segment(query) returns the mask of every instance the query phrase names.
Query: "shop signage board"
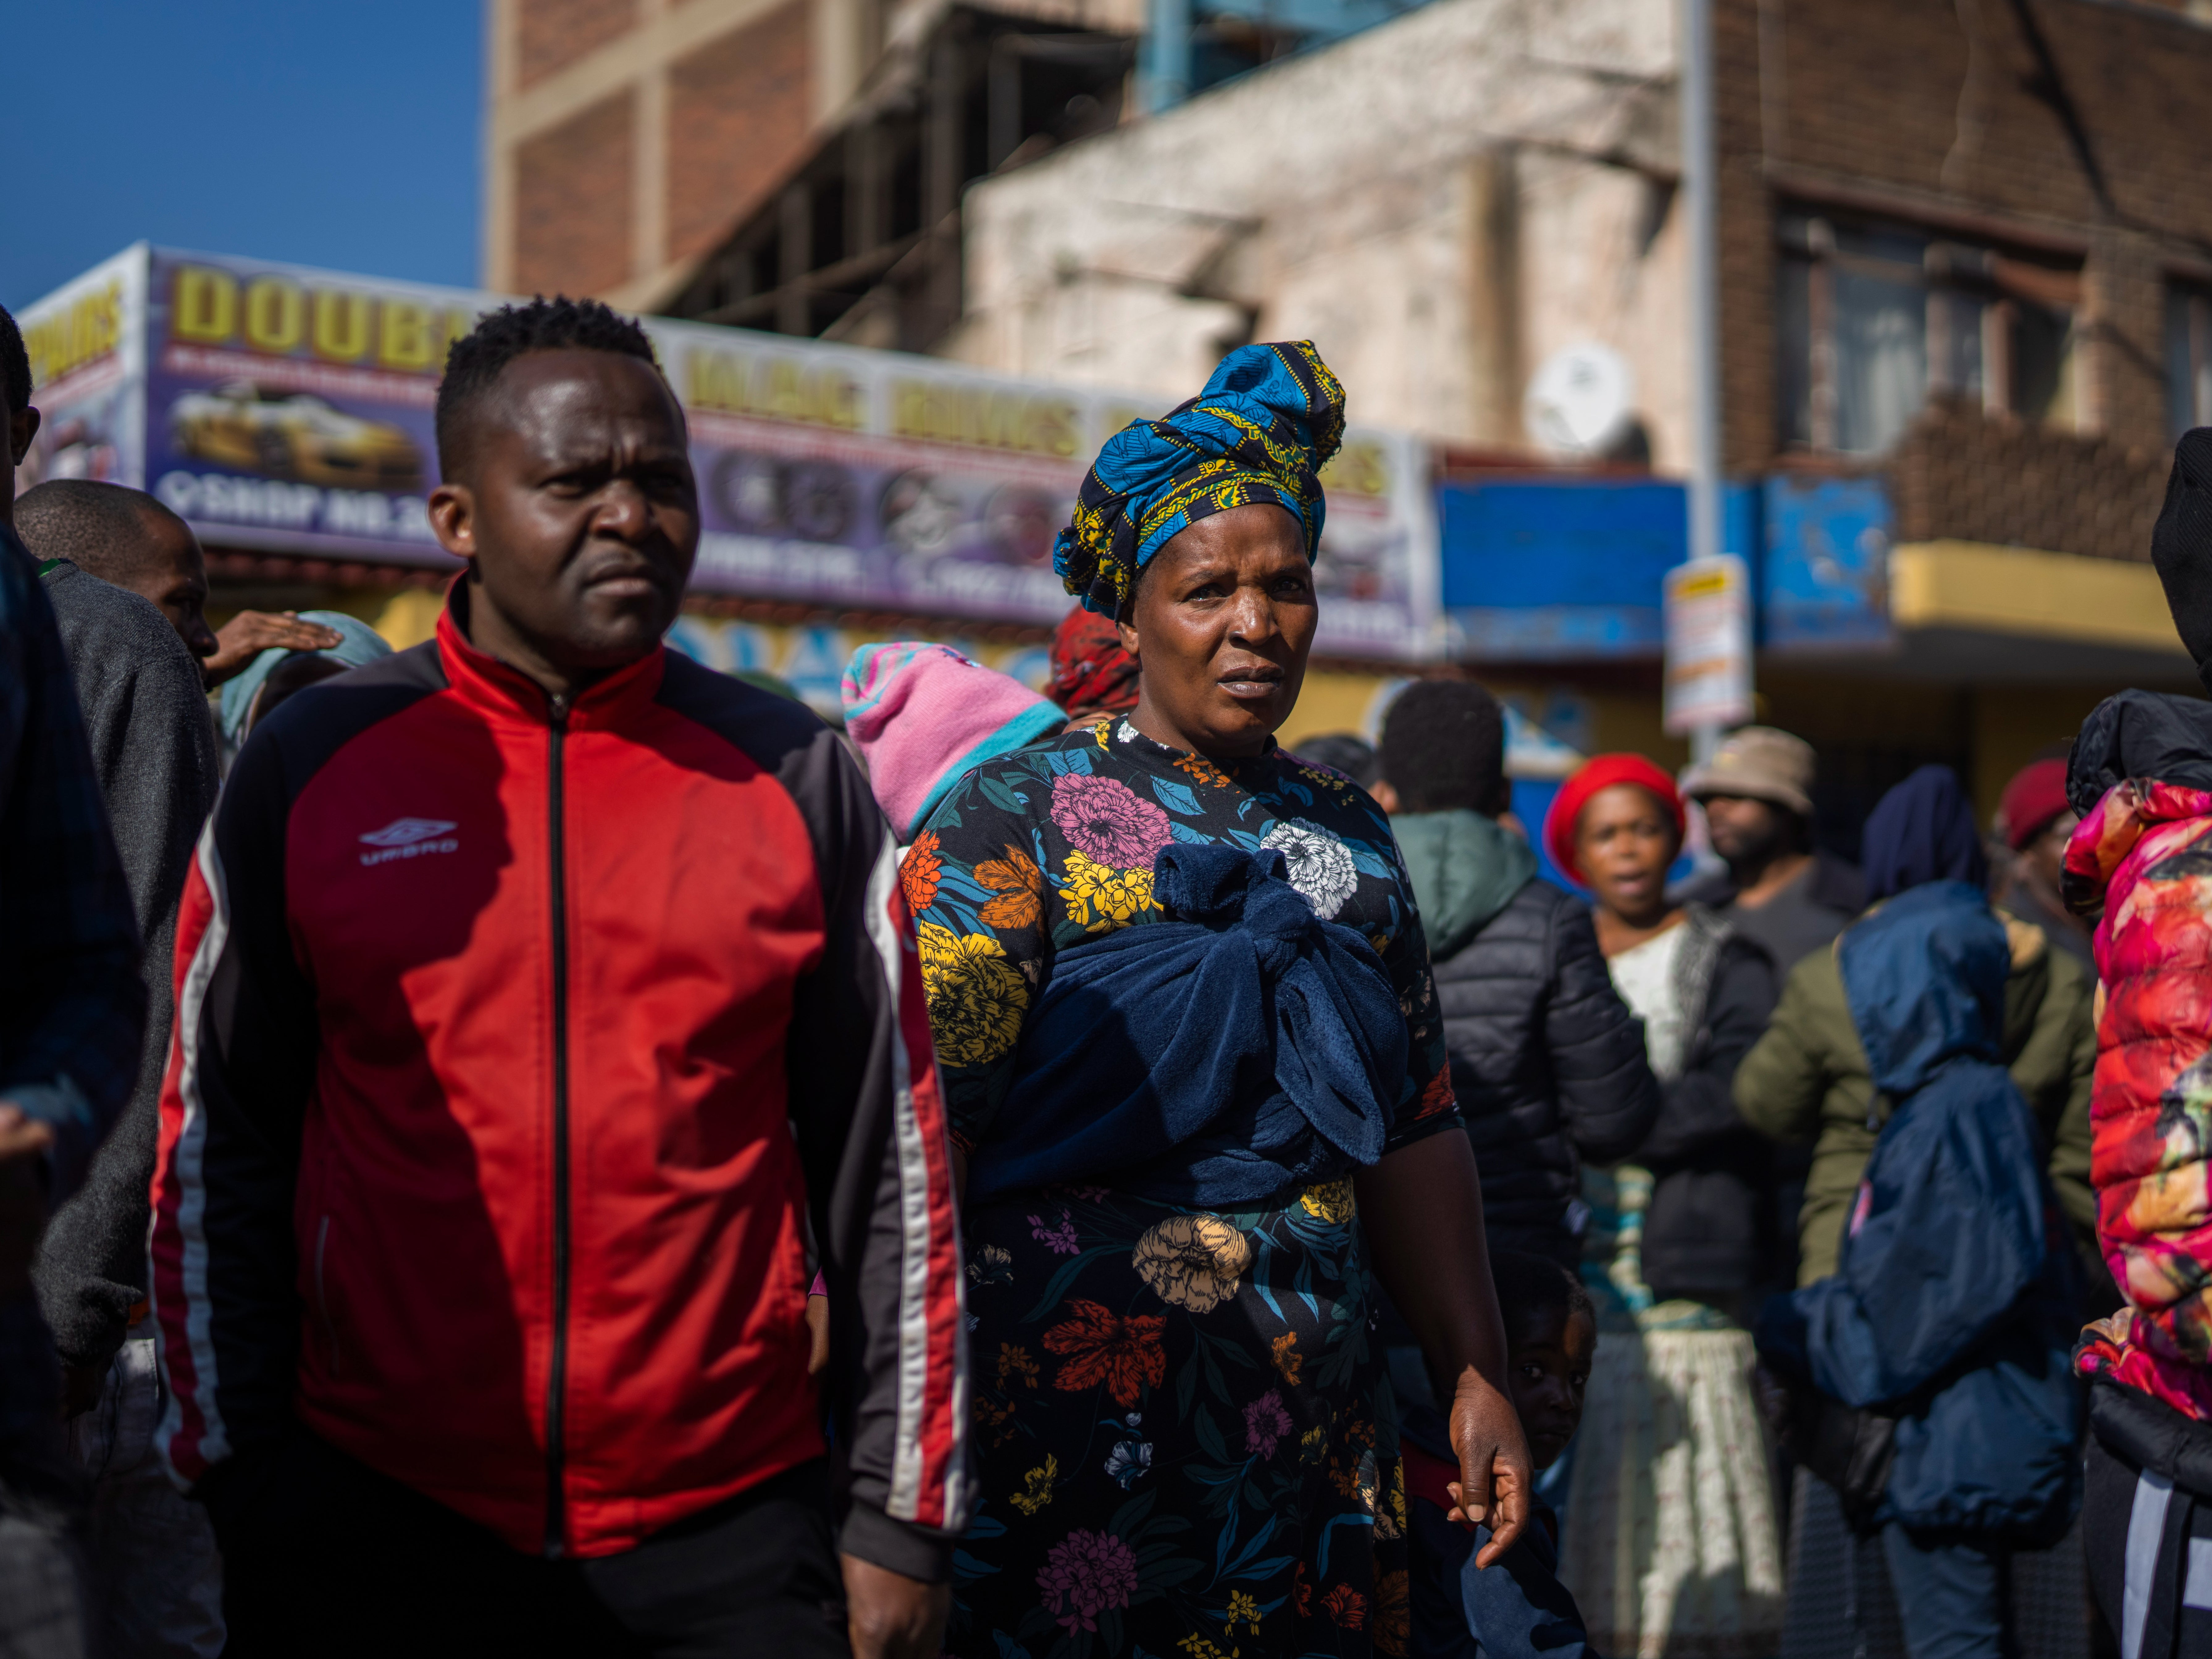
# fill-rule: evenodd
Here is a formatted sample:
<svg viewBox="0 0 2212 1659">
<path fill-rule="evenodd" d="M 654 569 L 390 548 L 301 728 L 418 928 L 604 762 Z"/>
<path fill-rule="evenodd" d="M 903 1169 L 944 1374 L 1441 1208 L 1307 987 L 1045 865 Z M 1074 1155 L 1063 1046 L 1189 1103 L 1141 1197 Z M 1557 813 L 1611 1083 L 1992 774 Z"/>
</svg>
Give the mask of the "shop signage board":
<svg viewBox="0 0 2212 1659">
<path fill-rule="evenodd" d="M 1662 722 L 1668 733 L 1681 735 L 1703 728 L 1731 726 L 1748 720 L 1753 715 L 1750 581 L 1745 561 L 1731 554 L 1686 562 L 1666 573 L 1663 592 L 1666 647 L 1662 701 Z"/>
<path fill-rule="evenodd" d="M 103 477 L 149 489 L 185 517 L 207 543 L 351 561 L 452 568 L 430 532 L 425 502 L 436 481 L 434 403 L 447 349 L 498 296 L 139 246 L 22 313 L 45 428 L 20 487 L 48 477 Z M 694 591 L 792 600 L 832 609 L 915 612 L 982 623 L 1054 623 L 1071 604 L 1051 570 L 1051 549 L 1091 457 L 1113 429 L 1155 409 L 1144 398 L 1006 379 L 933 359 L 647 317 L 643 320 L 688 416 L 704 518 Z M 1355 427 L 1326 475 L 1329 517 L 1316 575 L 1323 595 L 1318 649 L 1334 654 L 1413 659 L 1441 652 L 1437 544 L 1427 446 L 1407 434 Z"/>
<path fill-rule="evenodd" d="M 1860 651 L 1893 646 L 1896 638 L 1888 601 L 1888 561 L 1893 511 L 1881 479 L 1802 477 L 1783 475 L 1766 479 L 1764 488 L 1765 544 L 1761 581 L 1762 644 L 1790 652 Z"/>
<path fill-rule="evenodd" d="M 1455 480 L 1438 486 L 1442 600 L 1452 653 L 1478 661 L 1655 658 L 1665 644 L 1663 589 L 1667 574 L 1688 557 L 1686 497 L 1680 482 L 1656 477 L 1556 476 Z M 1753 551 L 1759 495 L 1755 485 L 1729 483 L 1723 493 L 1724 546 L 1733 553 Z"/>
<path fill-rule="evenodd" d="M 1652 479 L 1504 478 L 1440 487 L 1444 605 L 1461 651 L 1478 661 L 1656 655 L 1662 645 L 1661 578 L 1685 556 L 1685 511 L 1679 483 Z"/>
<path fill-rule="evenodd" d="M 16 315 L 27 349 L 42 422 L 25 465 L 18 469 L 18 491 L 47 477 L 72 477 L 142 485 L 145 474 L 143 405 L 145 380 L 147 262 L 143 248 L 134 248 L 101 264 Z"/>
</svg>

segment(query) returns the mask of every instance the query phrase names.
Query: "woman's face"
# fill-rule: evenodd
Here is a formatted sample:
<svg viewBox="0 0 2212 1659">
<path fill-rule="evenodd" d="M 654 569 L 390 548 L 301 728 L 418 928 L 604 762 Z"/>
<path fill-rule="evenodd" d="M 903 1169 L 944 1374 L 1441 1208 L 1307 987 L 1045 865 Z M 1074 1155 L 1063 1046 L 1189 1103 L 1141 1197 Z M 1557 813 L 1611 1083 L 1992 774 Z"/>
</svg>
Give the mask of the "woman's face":
<svg viewBox="0 0 2212 1659">
<path fill-rule="evenodd" d="M 1649 790 L 1632 783 L 1609 786 L 1594 794 L 1580 811 L 1576 827 L 1576 858 L 1599 903 L 1634 925 L 1655 921 L 1666 913 L 1665 874 L 1680 849 L 1673 817 Z"/>
<path fill-rule="evenodd" d="M 1203 519 L 1168 541 L 1141 574 L 1129 616 L 1120 624 L 1124 647 L 1139 662 L 1140 691 L 1134 724 L 1157 741 L 1217 757 L 1255 754 L 1291 714 L 1298 695 L 1319 613 L 1303 528 L 1289 511 L 1273 504 L 1247 504 Z"/>
</svg>

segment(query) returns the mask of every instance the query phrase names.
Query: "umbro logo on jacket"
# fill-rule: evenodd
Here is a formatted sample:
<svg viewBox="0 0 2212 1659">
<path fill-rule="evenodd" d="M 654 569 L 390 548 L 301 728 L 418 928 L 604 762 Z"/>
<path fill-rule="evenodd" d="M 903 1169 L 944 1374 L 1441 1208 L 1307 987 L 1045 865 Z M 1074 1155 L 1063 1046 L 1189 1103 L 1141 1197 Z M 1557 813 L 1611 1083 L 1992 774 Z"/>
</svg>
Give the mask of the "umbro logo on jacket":
<svg viewBox="0 0 2212 1659">
<path fill-rule="evenodd" d="M 459 826 L 453 821 L 409 817 L 402 817 L 383 829 L 362 834 L 358 839 L 375 850 L 360 854 L 362 864 L 371 865 L 433 853 L 452 853 L 459 850 L 459 842 L 446 835 Z"/>
</svg>

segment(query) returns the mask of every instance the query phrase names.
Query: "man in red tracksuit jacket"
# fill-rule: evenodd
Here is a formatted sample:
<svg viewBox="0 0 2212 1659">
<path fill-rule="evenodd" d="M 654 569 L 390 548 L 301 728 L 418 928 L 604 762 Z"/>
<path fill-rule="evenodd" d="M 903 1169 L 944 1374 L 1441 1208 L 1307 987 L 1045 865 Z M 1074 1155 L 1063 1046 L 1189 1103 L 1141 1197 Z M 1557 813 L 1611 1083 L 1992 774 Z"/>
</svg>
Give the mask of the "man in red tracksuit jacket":
<svg viewBox="0 0 2212 1659">
<path fill-rule="evenodd" d="M 953 1542 L 966 1527 L 965 1336 L 947 1144 L 916 960 L 888 835 L 865 784 L 835 737 L 805 710 L 664 649 L 699 535 L 683 416 L 637 326 L 590 302 L 543 301 L 494 313 L 453 348 L 438 401 L 437 537 L 467 563 L 431 642 L 303 691 L 254 731 L 199 848 L 178 927 L 176 1038 L 162 1103 L 151 1273 L 170 1400 L 160 1440 L 173 1474 L 210 1507 L 225 1560 L 234 1653 L 845 1653 L 880 1654 L 936 1654 Z M 808 1370 L 811 1253 L 831 1292 L 834 1474 Z"/>
</svg>

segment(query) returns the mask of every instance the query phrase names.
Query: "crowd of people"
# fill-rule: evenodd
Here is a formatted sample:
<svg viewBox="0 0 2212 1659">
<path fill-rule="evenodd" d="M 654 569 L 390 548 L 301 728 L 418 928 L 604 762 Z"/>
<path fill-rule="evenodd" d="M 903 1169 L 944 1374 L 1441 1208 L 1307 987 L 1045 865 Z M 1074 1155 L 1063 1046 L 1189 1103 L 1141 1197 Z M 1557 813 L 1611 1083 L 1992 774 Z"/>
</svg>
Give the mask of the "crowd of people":
<svg viewBox="0 0 2212 1659">
<path fill-rule="evenodd" d="M 523 1653 L 1066 1656 L 2087 1654 L 2099 1620 L 2126 1659 L 2212 1652 L 2208 1167 L 2212 947 L 2200 846 L 2212 818 L 2212 705 L 2128 691 L 2009 784 L 1986 835 L 1954 775 L 1923 766 L 1881 797 L 1850 862 L 1814 842 L 1815 753 L 1787 732 L 1746 726 L 1680 778 L 1640 755 L 1590 757 L 1531 824 L 1515 817 L 1499 702 L 1464 678 L 1409 684 L 1378 734 L 1284 745 L 1322 604 L 1312 579 L 1346 394 L 1309 343 L 1240 347 L 1189 402 L 1106 443 L 1054 551 L 1070 594 L 1046 696 L 932 642 L 864 647 L 846 673 L 843 726 L 666 647 L 700 533 L 684 419 L 641 329 L 595 303 L 544 300 L 492 313 L 453 346 L 438 397 L 434 531 L 464 564 L 430 642 L 401 653 L 338 612 L 205 620 L 204 561 L 190 527 L 145 494 L 83 481 L 12 489 L 38 420 L 21 341 L 0 312 L 10 467 L 0 505 L 0 1654 Z M 2183 440 L 2154 554 L 2191 654 L 2212 665 L 2212 431 Z M 1714 855 L 1680 875 L 1695 814 Z"/>
</svg>

